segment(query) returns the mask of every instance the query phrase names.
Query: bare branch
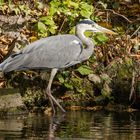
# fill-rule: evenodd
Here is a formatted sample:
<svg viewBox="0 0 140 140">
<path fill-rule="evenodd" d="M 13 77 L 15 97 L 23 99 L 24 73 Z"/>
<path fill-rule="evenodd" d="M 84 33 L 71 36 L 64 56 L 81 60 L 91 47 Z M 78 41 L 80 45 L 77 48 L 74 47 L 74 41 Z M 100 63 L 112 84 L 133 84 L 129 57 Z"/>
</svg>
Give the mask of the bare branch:
<svg viewBox="0 0 140 140">
<path fill-rule="evenodd" d="M 129 100 L 131 100 L 133 95 L 134 95 L 135 89 L 134 87 L 135 83 L 135 76 L 136 74 L 134 70 L 133 69 L 132 77 L 131 88 L 129 98 Z"/>
<path fill-rule="evenodd" d="M 140 29 L 140 25 L 130 37 L 131 38 L 136 34 L 137 34 Z"/>
<path fill-rule="evenodd" d="M 133 22 L 131 21 L 126 17 L 123 15 L 118 13 L 111 9 L 105 9 L 108 11 L 112 12 L 112 13 L 121 17 L 128 21 L 129 23 Z"/>
</svg>

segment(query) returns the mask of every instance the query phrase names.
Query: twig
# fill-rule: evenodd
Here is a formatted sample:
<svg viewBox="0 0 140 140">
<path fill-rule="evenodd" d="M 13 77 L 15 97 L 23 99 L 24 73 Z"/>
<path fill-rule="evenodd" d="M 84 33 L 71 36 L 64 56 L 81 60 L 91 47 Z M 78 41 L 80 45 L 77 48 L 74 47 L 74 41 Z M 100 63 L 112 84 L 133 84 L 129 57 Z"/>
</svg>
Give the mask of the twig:
<svg viewBox="0 0 140 140">
<path fill-rule="evenodd" d="M 9 50 L 5 57 L 4 56 L 4 60 L 9 57 L 9 56 L 13 50 L 15 46 L 16 40 L 17 42 L 18 37 L 14 39 L 11 44 L 9 48 Z"/>
<path fill-rule="evenodd" d="M 66 20 L 66 17 L 65 17 L 59 30 L 58 33 L 60 33 L 63 27 Z"/>
<path fill-rule="evenodd" d="M 130 91 L 129 100 L 131 100 L 133 95 L 134 95 L 134 88 L 135 80 L 135 76 L 136 74 L 134 70 L 133 71 L 132 76 L 131 89 Z"/>
<path fill-rule="evenodd" d="M 131 39 L 136 33 L 137 35 L 138 30 L 139 32 L 140 27 L 140 25 L 130 37 Z"/>
<path fill-rule="evenodd" d="M 121 17 L 128 21 L 129 23 L 133 22 L 131 21 L 126 17 L 123 15 L 118 13 L 111 9 L 106 9 L 107 11 L 111 11 L 112 13 Z"/>
<path fill-rule="evenodd" d="M 132 57 L 140 58 L 140 55 L 138 54 L 130 54 L 131 58 Z"/>
</svg>

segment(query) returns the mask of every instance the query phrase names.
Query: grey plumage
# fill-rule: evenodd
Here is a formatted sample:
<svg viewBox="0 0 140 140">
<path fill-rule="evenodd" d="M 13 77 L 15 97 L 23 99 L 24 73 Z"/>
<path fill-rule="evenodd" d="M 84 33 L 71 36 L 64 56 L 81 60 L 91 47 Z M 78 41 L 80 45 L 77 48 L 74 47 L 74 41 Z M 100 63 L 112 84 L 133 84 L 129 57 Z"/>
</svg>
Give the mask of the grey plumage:
<svg viewBox="0 0 140 140">
<path fill-rule="evenodd" d="M 17 70 L 34 69 L 38 69 L 59 68 L 57 69 L 68 67 L 77 63 L 79 63 L 81 62 L 81 58 L 83 51 L 82 43 L 80 39 L 77 37 L 73 35 L 56 35 L 58 36 L 47 37 L 49 38 L 44 38 L 34 42 L 26 47 L 24 49 L 17 53 L 12 55 L 7 59 L 9 60 L 4 61 L 0 66 L 5 73 L 6 73 L 13 70 Z"/>
<path fill-rule="evenodd" d="M 92 54 L 93 53 L 94 45 L 92 41 L 83 34 L 87 30 L 95 32 L 104 32 L 112 34 L 114 34 L 115 33 L 96 24 L 96 23 L 88 19 L 80 22 L 76 27 L 76 35 L 68 35 L 70 34 L 62 35 L 58 35 L 45 38 L 39 40 L 32 43 L 20 51 L 12 55 L 8 58 L 2 63 L 0 65 L 0 69 L 4 72 L 6 73 L 15 70 L 39 69 L 52 69 L 51 75 L 50 78 L 49 83 L 46 89 L 46 93 L 48 96 L 52 106 L 54 112 L 55 114 L 55 111 L 53 103 L 57 104 L 58 108 L 59 107 L 64 113 L 65 111 L 61 106 L 55 99 L 51 94 L 51 87 L 53 79 L 58 69 L 69 67 L 76 64 L 88 59 Z M 83 48 L 83 46 L 84 45 L 87 47 Z"/>
</svg>

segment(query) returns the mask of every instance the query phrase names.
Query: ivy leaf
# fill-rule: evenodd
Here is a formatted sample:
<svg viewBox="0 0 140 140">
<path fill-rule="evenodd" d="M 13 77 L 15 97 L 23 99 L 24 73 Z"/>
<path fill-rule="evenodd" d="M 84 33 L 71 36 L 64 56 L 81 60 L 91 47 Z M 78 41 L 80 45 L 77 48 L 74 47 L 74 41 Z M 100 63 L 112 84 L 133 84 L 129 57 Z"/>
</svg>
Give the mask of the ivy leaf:
<svg viewBox="0 0 140 140">
<path fill-rule="evenodd" d="M 77 70 L 81 75 L 88 75 L 93 73 L 92 69 L 89 67 L 85 65 L 80 66 Z"/>
<path fill-rule="evenodd" d="M 38 24 L 37 22 L 35 26 L 36 30 L 37 30 L 41 33 L 46 33 L 47 31 L 45 24 L 41 22 L 38 22 Z"/>
<path fill-rule="evenodd" d="M 70 1 L 70 5 L 74 7 L 76 9 L 78 9 L 79 5 L 78 3 Z"/>
<path fill-rule="evenodd" d="M 93 6 L 90 5 L 85 2 L 81 2 L 81 9 L 87 10 L 88 11 L 92 11 L 93 10 Z"/>
<path fill-rule="evenodd" d="M 94 41 L 98 43 L 103 44 L 107 42 L 108 40 L 108 38 L 105 34 L 99 33 L 98 32 L 94 38 Z"/>
<path fill-rule="evenodd" d="M 99 34 L 98 33 L 97 38 L 100 42 L 105 42 L 109 39 L 108 38 L 105 34 Z"/>
<path fill-rule="evenodd" d="M 65 81 L 62 75 L 61 74 L 57 76 L 58 79 L 60 83 L 64 83 Z"/>
<path fill-rule="evenodd" d="M 80 13 L 83 17 L 87 18 L 91 18 L 90 17 L 93 11 L 93 6 L 90 5 L 84 2 L 82 2 L 81 5 L 81 9 Z"/>
<path fill-rule="evenodd" d="M 57 33 L 56 32 L 57 27 L 55 23 L 52 18 L 48 17 L 45 16 L 45 17 L 40 18 L 40 21 L 45 24 L 48 28 L 49 32 L 51 32 L 53 34 Z"/>
<path fill-rule="evenodd" d="M 64 83 L 64 86 L 68 88 L 69 89 L 73 90 L 73 85 L 69 83 Z"/>
<path fill-rule="evenodd" d="M 80 14 L 84 17 L 87 18 L 89 18 L 91 14 L 92 13 L 86 10 L 81 10 Z"/>
<path fill-rule="evenodd" d="M 53 16 L 54 14 L 58 12 L 59 6 L 61 6 L 61 2 L 57 1 L 51 1 L 50 4 L 51 5 L 50 8 L 49 15 Z"/>
<path fill-rule="evenodd" d="M 53 26 L 48 29 L 52 34 L 54 34 L 56 33 L 57 26 Z"/>
<path fill-rule="evenodd" d="M 49 25 L 55 25 L 55 23 L 52 18 L 45 16 L 43 17 L 40 18 L 40 19 L 44 24 Z"/>
<path fill-rule="evenodd" d="M 70 72 L 68 71 L 63 71 L 62 74 L 64 78 L 65 76 L 65 78 L 69 76 L 70 74 Z"/>
</svg>

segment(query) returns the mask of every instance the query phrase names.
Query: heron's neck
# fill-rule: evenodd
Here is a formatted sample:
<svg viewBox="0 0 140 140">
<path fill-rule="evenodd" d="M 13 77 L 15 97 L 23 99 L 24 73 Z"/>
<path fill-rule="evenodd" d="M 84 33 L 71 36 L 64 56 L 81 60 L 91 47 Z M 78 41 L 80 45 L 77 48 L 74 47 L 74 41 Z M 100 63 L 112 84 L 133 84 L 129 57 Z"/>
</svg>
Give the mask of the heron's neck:
<svg viewBox="0 0 140 140">
<path fill-rule="evenodd" d="M 77 28 L 76 30 L 76 34 L 78 37 L 86 47 L 83 49 L 82 56 L 81 55 L 82 59 L 86 59 L 85 60 L 89 58 L 92 54 L 94 50 L 94 45 L 91 39 L 85 36 L 84 34 L 85 30 L 81 31 L 81 30 Z"/>
</svg>

